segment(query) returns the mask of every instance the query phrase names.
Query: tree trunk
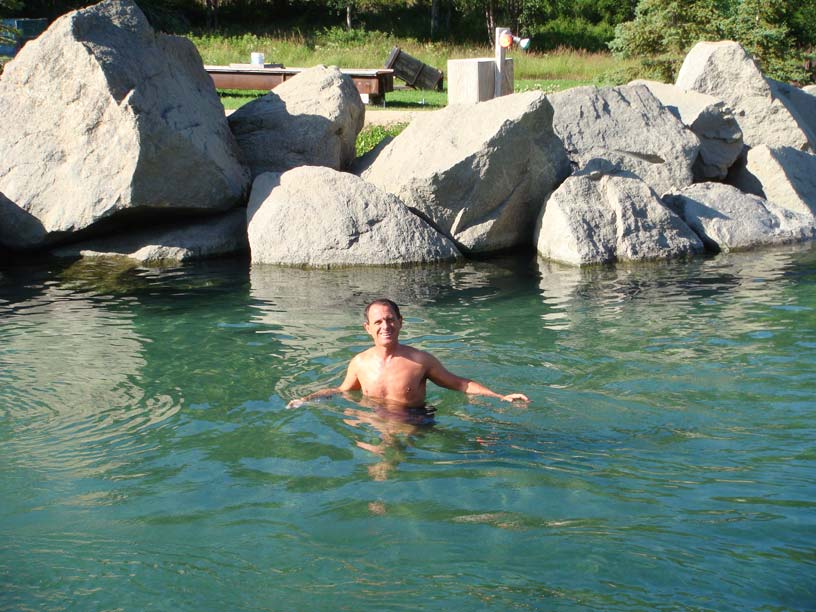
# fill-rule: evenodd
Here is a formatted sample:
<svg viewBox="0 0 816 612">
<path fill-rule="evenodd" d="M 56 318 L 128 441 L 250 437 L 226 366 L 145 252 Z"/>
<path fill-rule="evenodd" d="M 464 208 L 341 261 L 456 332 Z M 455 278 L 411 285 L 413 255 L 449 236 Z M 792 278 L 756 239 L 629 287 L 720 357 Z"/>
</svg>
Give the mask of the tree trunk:
<svg viewBox="0 0 816 612">
<path fill-rule="evenodd" d="M 488 40 L 491 47 L 492 47 L 494 43 L 496 23 L 495 18 L 495 4 L 494 0 L 485 0 L 484 6 L 485 16 L 485 21 L 487 28 Z"/>
<path fill-rule="evenodd" d="M 219 0 L 206 0 L 206 20 L 208 28 L 214 29 L 218 27 L 218 16 Z"/>
<path fill-rule="evenodd" d="M 520 35 L 520 21 L 524 6 L 524 0 L 509 0 L 505 2 L 507 14 L 513 34 Z"/>
<path fill-rule="evenodd" d="M 352 30 L 352 5 L 347 3 L 346 8 L 346 26 L 348 30 Z"/>
<path fill-rule="evenodd" d="M 434 40 L 438 37 L 439 33 L 440 25 L 440 0 L 431 0 L 431 39 Z"/>
</svg>

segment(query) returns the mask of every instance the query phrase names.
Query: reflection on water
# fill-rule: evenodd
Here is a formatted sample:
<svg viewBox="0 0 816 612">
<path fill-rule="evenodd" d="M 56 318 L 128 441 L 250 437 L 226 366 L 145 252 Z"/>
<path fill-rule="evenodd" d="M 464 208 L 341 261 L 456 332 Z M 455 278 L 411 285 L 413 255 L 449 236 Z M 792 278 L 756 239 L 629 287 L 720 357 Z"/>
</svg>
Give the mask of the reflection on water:
<svg viewBox="0 0 816 612">
<path fill-rule="evenodd" d="M 360 408 L 347 408 L 343 411 L 345 423 L 352 426 L 368 425 L 379 435 L 379 443 L 373 444 L 360 439 L 355 442 L 357 446 L 382 458 L 379 463 L 368 466 L 369 473 L 374 480 L 386 480 L 404 458 L 411 438 L 429 429 L 434 423 L 436 409 L 431 407 L 406 408 L 402 407 L 389 407 L 363 399 Z M 384 506 L 380 505 L 377 513 L 384 513 Z"/>
<path fill-rule="evenodd" d="M 105 263 L 0 269 L 0 610 L 167 609 L 175 610 L 358 609 L 497 610 L 812 609 L 816 603 L 813 514 L 816 509 L 816 401 L 816 252 L 808 246 L 632 266 L 572 268 L 524 257 L 403 269 L 296 270 L 225 261 L 162 270 Z M 384 294 L 403 305 L 405 341 L 436 355 L 453 371 L 532 398 L 528 407 L 428 388 L 435 413 L 396 415 L 353 394 L 286 411 L 287 400 L 340 381 L 349 358 L 371 342 L 361 326 L 363 304 Z"/>
</svg>

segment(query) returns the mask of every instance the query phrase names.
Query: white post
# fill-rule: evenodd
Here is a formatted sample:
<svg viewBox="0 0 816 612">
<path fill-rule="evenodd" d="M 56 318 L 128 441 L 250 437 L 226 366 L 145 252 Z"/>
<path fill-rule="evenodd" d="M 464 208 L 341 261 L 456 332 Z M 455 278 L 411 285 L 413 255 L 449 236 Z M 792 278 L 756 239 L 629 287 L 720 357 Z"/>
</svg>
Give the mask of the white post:
<svg viewBox="0 0 816 612">
<path fill-rule="evenodd" d="M 501 27 L 495 29 L 495 58 L 496 66 L 494 86 L 494 97 L 500 97 L 503 92 L 504 72 L 506 53 L 506 49 L 501 45 L 500 40 L 503 33 L 508 32 L 509 34 L 509 29 Z"/>
</svg>

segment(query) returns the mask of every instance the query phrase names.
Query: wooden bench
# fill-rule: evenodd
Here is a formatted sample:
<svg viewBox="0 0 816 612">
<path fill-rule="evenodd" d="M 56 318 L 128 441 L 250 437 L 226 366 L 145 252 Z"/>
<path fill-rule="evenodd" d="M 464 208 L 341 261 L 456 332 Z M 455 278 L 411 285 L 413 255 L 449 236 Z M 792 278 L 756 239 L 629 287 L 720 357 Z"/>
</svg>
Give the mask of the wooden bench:
<svg viewBox="0 0 816 612">
<path fill-rule="evenodd" d="M 286 68 L 274 65 L 232 64 L 228 66 L 204 65 L 205 69 L 212 78 L 216 88 L 221 89 L 235 89 L 270 90 L 303 71 L 305 68 Z M 389 69 L 340 69 L 342 73 L 350 76 L 365 103 L 378 103 L 383 101 L 386 93 L 394 90 L 393 79 L 394 70 Z"/>
</svg>

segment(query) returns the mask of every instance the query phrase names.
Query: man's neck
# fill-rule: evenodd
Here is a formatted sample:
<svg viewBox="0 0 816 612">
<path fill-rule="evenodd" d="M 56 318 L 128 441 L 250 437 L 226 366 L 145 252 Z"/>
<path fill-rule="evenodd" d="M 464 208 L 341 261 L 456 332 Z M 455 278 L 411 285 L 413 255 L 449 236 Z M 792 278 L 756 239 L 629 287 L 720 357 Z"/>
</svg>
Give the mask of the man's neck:
<svg viewBox="0 0 816 612">
<path fill-rule="evenodd" d="M 389 345 L 375 345 L 373 348 L 376 355 L 380 358 L 384 360 L 389 358 L 397 354 L 400 348 L 400 345 L 397 341 L 393 344 Z"/>
</svg>

